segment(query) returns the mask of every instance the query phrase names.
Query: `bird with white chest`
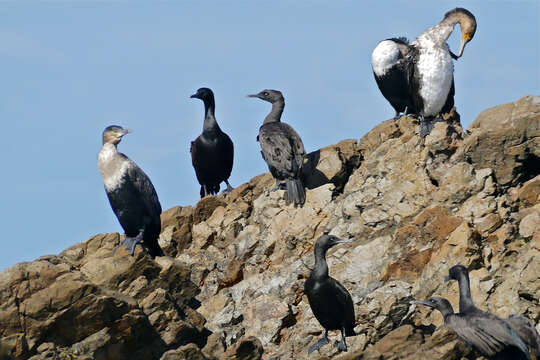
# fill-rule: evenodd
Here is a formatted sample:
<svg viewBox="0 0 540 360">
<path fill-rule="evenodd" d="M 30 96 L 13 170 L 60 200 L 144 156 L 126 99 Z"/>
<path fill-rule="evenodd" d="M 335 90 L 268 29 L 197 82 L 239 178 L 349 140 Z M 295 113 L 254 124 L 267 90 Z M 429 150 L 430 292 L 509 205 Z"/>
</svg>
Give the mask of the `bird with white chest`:
<svg viewBox="0 0 540 360">
<path fill-rule="evenodd" d="M 446 13 L 443 20 L 439 23 L 423 32 L 415 41 L 409 44 L 405 38 L 394 38 L 381 41 L 372 53 L 372 67 L 377 84 L 383 95 L 396 110 L 396 118 L 401 112 L 417 114 L 420 119 L 420 136 L 426 137 L 432 129 L 434 120 L 439 114 L 449 112 L 454 105 L 454 70 L 453 59 L 461 58 L 466 45 L 475 35 L 477 24 L 474 15 L 466 9 L 456 8 Z M 462 31 L 461 44 L 458 55 L 452 54 L 446 42 L 458 23 Z"/>
<path fill-rule="evenodd" d="M 120 245 L 124 245 L 130 254 L 133 255 L 137 244 L 143 245 L 152 257 L 165 255 L 158 243 L 158 239 L 161 229 L 160 215 L 162 210 L 155 188 L 147 175 L 130 159 L 125 155 L 117 151 L 117 147 L 123 137 L 132 131 L 116 125 L 110 125 L 102 133 L 103 145 L 98 155 L 98 167 L 103 179 L 106 192 L 112 209 L 125 232 L 126 238 L 113 251 L 113 255 Z"/>
</svg>

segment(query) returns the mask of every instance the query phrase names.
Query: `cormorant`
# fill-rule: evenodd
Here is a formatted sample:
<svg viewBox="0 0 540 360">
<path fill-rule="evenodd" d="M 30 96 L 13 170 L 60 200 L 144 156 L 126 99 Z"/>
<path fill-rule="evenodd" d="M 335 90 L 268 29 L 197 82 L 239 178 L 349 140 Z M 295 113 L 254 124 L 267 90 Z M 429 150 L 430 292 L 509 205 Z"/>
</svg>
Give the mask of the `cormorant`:
<svg viewBox="0 0 540 360">
<path fill-rule="evenodd" d="M 411 304 L 421 304 L 436 309 L 441 312 L 444 319 L 444 324 L 453 330 L 460 339 L 475 348 L 490 359 L 507 360 L 530 360 L 526 346 L 516 332 L 503 320 L 489 313 L 465 313 L 461 312 L 456 315 L 448 300 L 440 297 L 434 297 L 424 301 L 411 301 Z"/>
<path fill-rule="evenodd" d="M 463 265 L 456 265 L 449 269 L 449 276 L 445 277 L 445 281 L 455 280 L 458 281 L 460 298 L 459 301 L 459 305 L 460 313 L 476 314 L 494 316 L 481 310 L 474 305 L 470 290 L 470 281 L 468 271 Z M 512 315 L 506 320 L 501 319 L 501 321 L 506 321 L 515 331 L 527 346 L 535 355 L 538 358 L 540 358 L 540 337 L 534 326 L 531 325 L 528 319 L 520 315 Z"/>
<path fill-rule="evenodd" d="M 103 145 L 98 156 L 98 168 L 103 178 L 106 192 L 111 206 L 125 233 L 126 237 L 113 251 L 113 255 L 117 248 L 123 244 L 133 256 L 136 244 L 142 241 L 152 257 L 163 256 L 163 252 L 158 243 L 158 239 L 161 229 L 160 215 L 162 210 L 157 194 L 148 176 L 130 159 L 125 155 L 118 152 L 117 147 L 123 136 L 131 132 L 129 129 L 125 129 L 120 126 L 114 125 L 106 127 L 103 133 Z"/>
<path fill-rule="evenodd" d="M 190 97 L 200 99 L 204 102 L 205 110 L 205 115 L 202 134 L 193 141 L 192 140 L 190 150 L 192 158 L 192 163 L 195 170 L 198 181 L 201 185 L 200 194 L 201 198 L 209 194 L 213 195 L 218 193 L 220 188 L 220 183 L 224 181 L 227 186 L 226 193 L 230 192 L 234 188 L 228 182 L 233 166 L 234 148 L 233 143 L 228 135 L 221 130 L 214 116 L 215 110 L 214 94 L 210 88 L 200 88 Z"/>
<path fill-rule="evenodd" d="M 288 201 L 293 202 L 295 206 L 304 204 L 305 200 L 305 190 L 301 178 L 303 161 L 306 154 L 302 140 L 295 130 L 289 125 L 280 121 L 285 104 L 283 96 L 281 92 L 276 90 L 263 90 L 257 94 L 247 95 L 249 97 L 255 97 L 272 103 L 272 110 L 265 118 L 262 126 L 260 127 L 257 139 L 260 143 L 262 157 L 266 162 L 272 175 L 276 180 L 276 189 L 279 188 L 280 181 L 285 181 L 288 195 Z"/>
<path fill-rule="evenodd" d="M 355 316 L 353 302 L 350 294 L 343 285 L 333 278 L 329 276 L 326 255 L 327 250 L 337 244 L 344 243 L 349 243 L 353 240 L 343 240 L 333 236 L 327 235 L 323 235 L 316 242 L 314 249 L 315 265 L 304 285 L 304 290 L 306 294 L 311 308 L 316 318 L 325 329 L 324 336 L 308 349 L 308 354 L 329 343 L 328 336 L 328 330 L 341 330 L 342 339 L 338 344 L 339 351 L 347 351 L 345 336 L 354 336 Z"/>
<path fill-rule="evenodd" d="M 438 24 L 426 30 L 410 45 L 405 38 L 394 38 L 381 41 L 372 53 L 372 67 L 376 81 L 384 97 L 389 101 L 396 111 L 396 118 L 402 112 L 414 113 L 420 116 L 420 136 L 424 137 L 429 134 L 433 126 L 433 119 L 441 113 L 449 112 L 454 105 L 454 90 L 453 65 L 452 58 L 457 59 L 462 56 L 465 46 L 474 36 L 477 25 L 474 15 L 464 8 L 455 8 L 445 14 L 444 19 Z M 450 50 L 446 42 L 458 22 L 462 31 L 461 45 L 458 55 L 454 55 Z"/>
</svg>

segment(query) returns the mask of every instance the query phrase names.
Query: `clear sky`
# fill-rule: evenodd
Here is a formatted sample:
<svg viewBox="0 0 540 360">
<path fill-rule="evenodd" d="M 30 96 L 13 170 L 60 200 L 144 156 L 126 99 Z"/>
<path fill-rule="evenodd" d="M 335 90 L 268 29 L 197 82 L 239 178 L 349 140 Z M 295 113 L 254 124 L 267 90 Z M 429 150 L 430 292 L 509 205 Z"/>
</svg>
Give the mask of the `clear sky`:
<svg viewBox="0 0 540 360">
<path fill-rule="evenodd" d="M 378 123 L 393 116 L 393 110 L 376 87 L 370 64 L 371 52 L 380 40 L 395 36 L 405 36 L 412 40 L 424 30 L 442 20 L 444 13 L 457 6 L 465 7 L 478 18 L 477 34 L 455 65 L 456 105 L 466 127 L 484 109 L 540 92 L 539 1 L 304 1 L 188 1 L 168 2 L 38 1 L 0 1 L 0 44 L 1 198 L 0 204 L 1 234 L 0 269 L 47 254 L 56 253 L 97 233 L 122 231 L 108 204 L 96 163 L 103 128 L 113 123 L 133 129 L 118 148 L 140 165 L 153 181 L 164 209 L 177 205 L 194 205 L 200 193 L 191 163 L 189 145 L 202 131 L 203 103 L 188 97 L 202 86 L 213 88 L 216 98 L 216 117 L 221 127 L 234 140 L 236 157 L 230 184 L 237 186 L 267 170 L 255 139 L 264 116 L 270 111 L 270 105 L 257 99 L 248 99 L 244 96 L 266 88 L 282 90 L 287 103 L 282 119 L 299 131 L 308 152 L 348 138 L 359 138 Z M 459 26 L 448 42 L 455 53 L 459 48 Z"/>
</svg>

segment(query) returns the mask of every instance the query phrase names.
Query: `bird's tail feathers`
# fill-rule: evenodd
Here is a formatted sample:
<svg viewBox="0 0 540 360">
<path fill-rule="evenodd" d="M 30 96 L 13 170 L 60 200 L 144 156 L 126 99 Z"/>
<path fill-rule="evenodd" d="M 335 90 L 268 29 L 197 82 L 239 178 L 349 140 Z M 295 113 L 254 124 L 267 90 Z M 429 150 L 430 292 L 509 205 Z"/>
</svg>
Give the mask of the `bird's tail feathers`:
<svg viewBox="0 0 540 360">
<path fill-rule="evenodd" d="M 306 195 L 305 194 L 305 190 L 303 185 L 300 179 L 286 179 L 286 183 L 288 198 L 289 202 L 293 202 L 295 206 L 304 204 Z"/>
</svg>

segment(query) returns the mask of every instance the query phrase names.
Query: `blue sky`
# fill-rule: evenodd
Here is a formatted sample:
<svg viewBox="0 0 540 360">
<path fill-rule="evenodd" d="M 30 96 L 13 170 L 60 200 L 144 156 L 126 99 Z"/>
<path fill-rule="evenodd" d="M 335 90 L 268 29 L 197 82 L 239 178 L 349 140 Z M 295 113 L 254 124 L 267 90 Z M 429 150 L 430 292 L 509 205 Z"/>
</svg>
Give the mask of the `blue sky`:
<svg viewBox="0 0 540 360">
<path fill-rule="evenodd" d="M 2 124 L 0 160 L 2 164 L 0 214 L 2 229 L 0 269 L 47 254 L 56 253 L 97 233 L 122 231 L 108 204 L 96 163 L 103 128 L 114 123 L 133 129 L 118 148 L 138 163 L 152 179 L 164 209 L 177 205 L 194 205 L 200 192 L 190 160 L 189 143 L 202 131 L 203 103 L 188 97 L 202 86 L 213 88 L 216 98 L 216 119 L 235 142 L 235 164 L 230 181 L 234 187 L 267 170 L 254 137 L 271 105 L 244 95 L 268 88 L 282 90 L 287 101 L 283 118 L 302 136 L 307 152 L 350 138 L 359 138 L 378 123 L 393 116 L 393 110 L 377 89 L 370 66 L 370 54 L 379 41 L 392 36 L 406 36 L 411 40 L 442 19 L 445 12 L 457 6 L 465 7 L 477 17 L 478 30 L 459 61 L 455 62 L 456 106 L 466 127 L 484 109 L 540 92 L 540 9 L 537 1 L 276 1 L 268 2 L 253 1 L 105 2 L 56 2 L 0 1 L 0 117 Z M 459 26 L 448 42 L 455 53 L 459 47 Z"/>
</svg>

